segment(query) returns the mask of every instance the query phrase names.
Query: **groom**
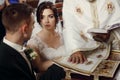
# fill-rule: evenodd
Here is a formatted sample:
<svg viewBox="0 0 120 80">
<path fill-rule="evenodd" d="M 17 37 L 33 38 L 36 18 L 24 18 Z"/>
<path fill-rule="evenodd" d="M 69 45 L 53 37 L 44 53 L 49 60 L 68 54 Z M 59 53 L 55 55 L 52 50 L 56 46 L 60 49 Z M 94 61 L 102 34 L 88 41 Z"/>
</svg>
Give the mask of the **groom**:
<svg viewBox="0 0 120 80">
<path fill-rule="evenodd" d="M 23 48 L 24 42 L 28 40 L 30 38 L 32 31 L 34 23 L 34 21 L 33 8 L 25 4 L 21 4 L 19 3 L 17 4 L 12 4 L 6 7 L 4 11 L 3 10 L 2 19 L 3 25 L 4 25 L 6 30 L 6 34 L 2 42 L 0 42 L 0 80 L 36 80 L 36 78 L 34 74 L 33 69 L 30 62 L 29 61 L 26 57 L 26 55 L 22 52 L 21 52 Z M 63 69 L 51 63 L 51 65 L 49 66 L 47 66 L 45 74 L 43 74 L 40 78 L 40 80 L 61 80 L 65 75 L 65 73 Z M 41 70 L 42 68 L 44 69 L 44 62 L 40 62 L 41 66 Z"/>
</svg>

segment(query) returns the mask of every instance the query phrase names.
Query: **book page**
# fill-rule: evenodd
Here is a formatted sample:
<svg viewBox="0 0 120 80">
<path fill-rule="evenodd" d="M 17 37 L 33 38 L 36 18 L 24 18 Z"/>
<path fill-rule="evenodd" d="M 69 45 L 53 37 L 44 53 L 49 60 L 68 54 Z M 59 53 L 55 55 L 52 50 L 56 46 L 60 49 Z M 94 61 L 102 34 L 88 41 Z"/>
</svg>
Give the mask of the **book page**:
<svg viewBox="0 0 120 80">
<path fill-rule="evenodd" d="M 106 26 L 102 28 L 92 28 L 88 29 L 88 31 L 86 32 L 91 33 L 108 33 L 108 32 L 117 28 L 120 28 L 120 23 L 116 23 L 116 24 Z"/>
<path fill-rule="evenodd" d="M 66 56 L 68 57 L 61 57 L 63 58 L 53 60 L 54 62 L 62 66 L 76 71 L 82 73 L 89 74 L 94 71 L 99 64 L 100 64 L 101 60 L 102 59 L 99 59 L 95 60 L 91 58 L 87 58 L 88 60 L 88 61 L 82 64 L 78 64 L 70 62 L 68 62 L 68 58 L 70 57 Z"/>
<path fill-rule="evenodd" d="M 96 28 L 90 28 L 90 30 L 89 28 L 87 32 L 90 33 L 108 33 L 108 30 L 104 29 Z"/>
<path fill-rule="evenodd" d="M 110 53 L 111 45 L 109 44 L 107 44 L 103 42 L 104 43 L 100 43 L 102 44 L 96 49 L 92 51 L 89 51 L 85 52 L 85 55 L 89 58 L 96 59 L 94 60 L 99 59 L 107 59 L 109 57 Z"/>
<path fill-rule="evenodd" d="M 114 30 L 112 29 L 120 28 L 120 23 L 118 23 L 108 26 L 107 30 Z"/>
<path fill-rule="evenodd" d="M 95 70 L 92 74 L 95 75 L 97 74 L 99 76 L 109 77 L 113 77 L 116 70 L 119 65 L 120 61 L 116 61 L 108 60 L 103 60 Z"/>
</svg>

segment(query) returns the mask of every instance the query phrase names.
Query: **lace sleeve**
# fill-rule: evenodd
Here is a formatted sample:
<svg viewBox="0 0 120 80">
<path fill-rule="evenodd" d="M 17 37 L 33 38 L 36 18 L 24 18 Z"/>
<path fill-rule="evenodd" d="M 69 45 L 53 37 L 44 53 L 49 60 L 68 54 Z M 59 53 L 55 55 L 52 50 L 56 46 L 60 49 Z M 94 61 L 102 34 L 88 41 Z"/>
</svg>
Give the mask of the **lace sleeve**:
<svg viewBox="0 0 120 80">
<path fill-rule="evenodd" d="M 27 43 L 27 45 L 32 47 L 36 49 L 41 53 L 42 50 L 44 46 L 41 41 L 37 36 L 35 36 L 31 37 L 31 38 Z"/>
</svg>

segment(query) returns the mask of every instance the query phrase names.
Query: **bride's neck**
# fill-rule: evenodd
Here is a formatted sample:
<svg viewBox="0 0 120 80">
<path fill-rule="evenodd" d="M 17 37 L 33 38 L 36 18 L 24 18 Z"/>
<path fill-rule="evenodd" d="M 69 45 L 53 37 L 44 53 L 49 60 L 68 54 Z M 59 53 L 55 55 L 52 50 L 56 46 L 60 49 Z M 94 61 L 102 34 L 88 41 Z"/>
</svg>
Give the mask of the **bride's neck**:
<svg viewBox="0 0 120 80">
<path fill-rule="evenodd" d="M 56 34 L 55 30 L 50 30 L 50 31 L 43 29 L 44 36 L 45 35 L 50 37 L 51 36 L 55 36 Z"/>
</svg>

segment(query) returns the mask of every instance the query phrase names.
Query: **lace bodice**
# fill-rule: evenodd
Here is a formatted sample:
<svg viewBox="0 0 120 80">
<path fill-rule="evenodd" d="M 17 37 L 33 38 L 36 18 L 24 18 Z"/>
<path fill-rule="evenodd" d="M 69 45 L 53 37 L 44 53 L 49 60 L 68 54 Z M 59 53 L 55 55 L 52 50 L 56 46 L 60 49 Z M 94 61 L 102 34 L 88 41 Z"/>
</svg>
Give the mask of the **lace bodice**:
<svg viewBox="0 0 120 80">
<path fill-rule="evenodd" d="M 32 36 L 30 40 L 29 40 L 27 44 L 29 45 L 33 45 L 34 46 L 38 49 L 39 49 L 40 54 L 41 54 L 47 59 L 51 59 L 62 56 L 66 56 L 67 55 L 65 49 L 64 42 L 63 44 L 63 39 L 61 35 L 60 36 L 61 45 L 57 48 L 48 47 L 48 45 L 43 41 L 42 41 L 40 37 L 36 34 L 37 35 Z"/>
</svg>

